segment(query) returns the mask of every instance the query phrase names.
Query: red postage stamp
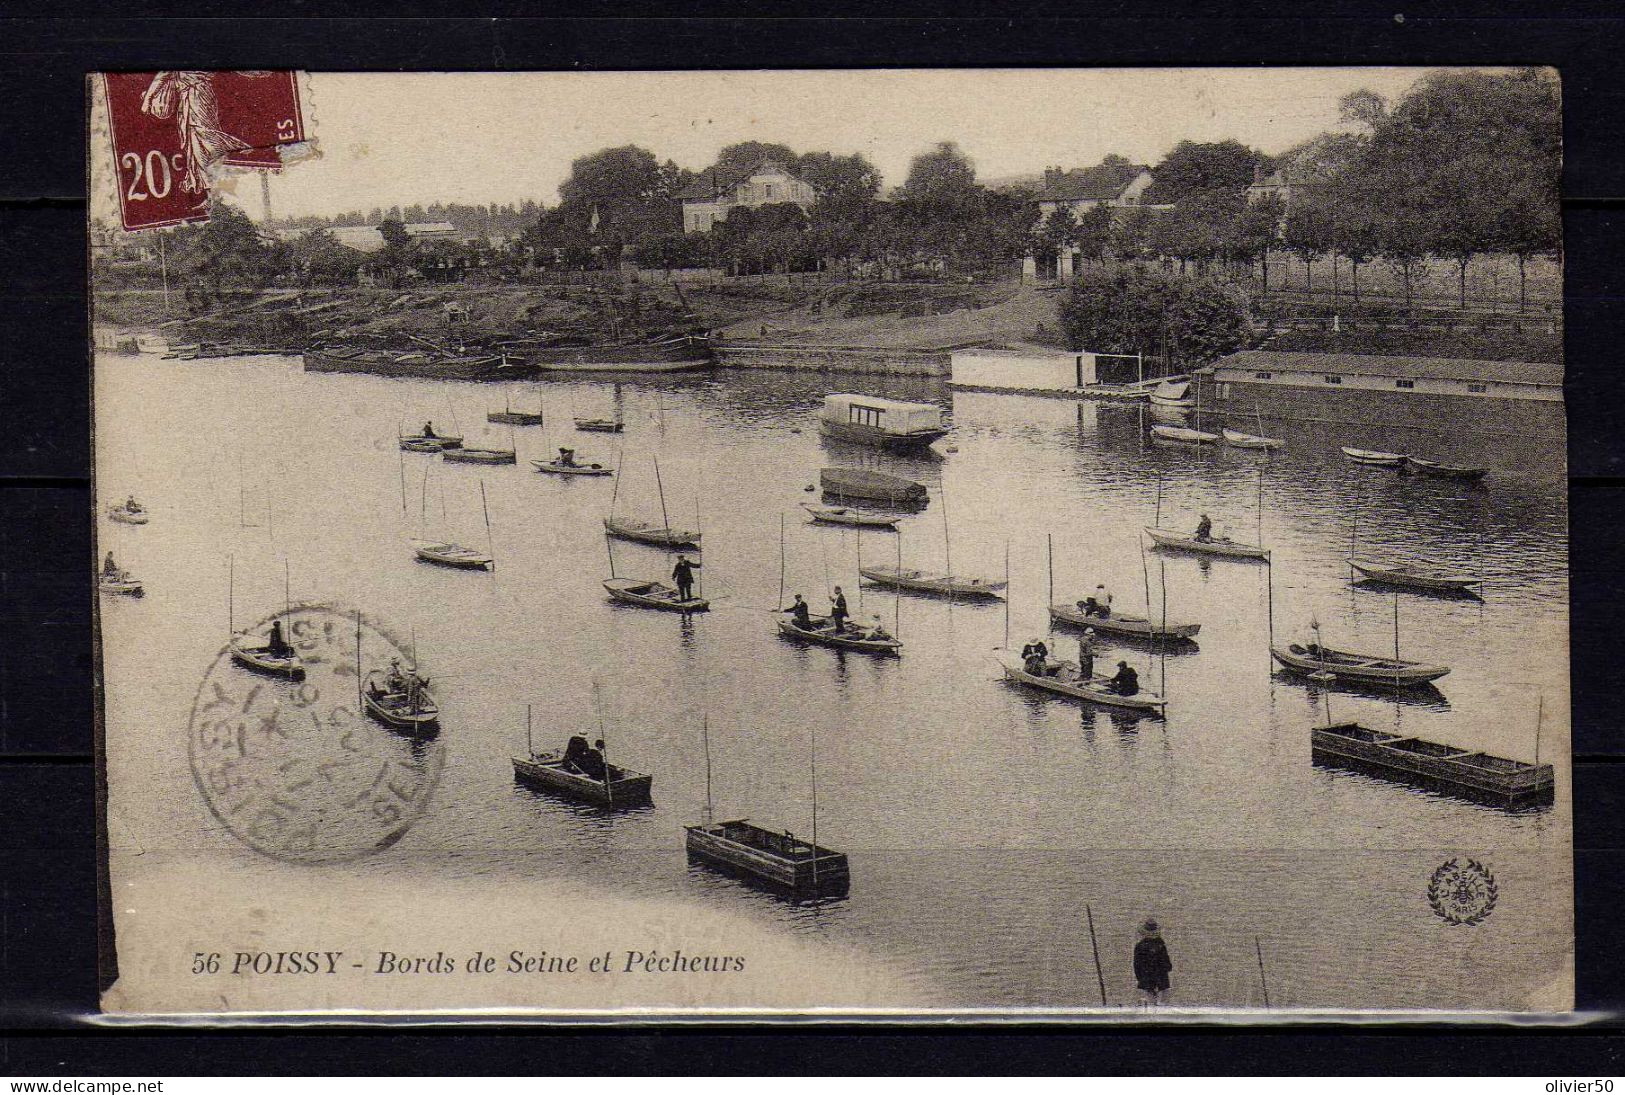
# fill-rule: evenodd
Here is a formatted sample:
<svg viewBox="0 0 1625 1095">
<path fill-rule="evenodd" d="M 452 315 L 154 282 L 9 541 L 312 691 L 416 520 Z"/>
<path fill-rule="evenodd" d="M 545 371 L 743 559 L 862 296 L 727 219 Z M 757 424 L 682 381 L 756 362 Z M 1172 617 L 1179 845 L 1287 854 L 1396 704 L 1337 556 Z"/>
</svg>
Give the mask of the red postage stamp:
<svg viewBox="0 0 1625 1095">
<path fill-rule="evenodd" d="M 113 152 L 118 166 L 118 188 L 122 223 L 126 231 L 169 226 L 207 219 L 211 169 L 220 164 L 272 170 L 281 166 L 280 148 L 307 140 L 296 72 L 288 71 L 165 71 L 105 74 Z"/>
</svg>

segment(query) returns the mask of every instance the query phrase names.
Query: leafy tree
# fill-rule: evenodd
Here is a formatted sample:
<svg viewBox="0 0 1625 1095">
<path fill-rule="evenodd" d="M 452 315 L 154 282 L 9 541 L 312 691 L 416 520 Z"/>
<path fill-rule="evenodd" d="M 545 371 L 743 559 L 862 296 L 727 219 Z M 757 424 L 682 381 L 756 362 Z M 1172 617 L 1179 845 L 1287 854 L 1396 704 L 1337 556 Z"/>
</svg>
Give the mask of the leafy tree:
<svg viewBox="0 0 1625 1095">
<path fill-rule="evenodd" d="M 940 142 L 930 151 L 913 158 L 907 178 L 895 195 L 897 201 L 910 204 L 919 212 L 928 216 L 959 218 L 975 215 L 981 211 L 986 191 L 977 184 L 974 165 L 954 142 Z"/>
<path fill-rule="evenodd" d="M 1186 140 L 1179 142 L 1159 164 L 1152 169 L 1153 181 L 1145 192 L 1145 201 L 1151 204 L 1178 204 L 1201 192 L 1217 190 L 1241 191 L 1252 182 L 1255 166 L 1263 161 L 1263 155 L 1233 139 L 1206 143 Z"/>
<path fill-rule="evenodd" d="M 751 140 L 738 143 L 722 148 L 712 168 L 721 177 L 727 177 L 753 169 L 766 159 L 776 160 L 781 166 L 791 170 L 795 168 L 798 158 L 796 153 L 786 145 L 775 143 L 766 143 Z"/>
<path fill-rule="evenodd" d="M 1171 361 L 1187 367 L 1201 366 L 1243 346 L 1251 333 L 1249 310 L 1245 296 L 1233 286 L 1212 279 L 1176 277 L 1129 267 L 1113 269 L 1082 271 L 1060 308 L 1060 321 L 1072 350 L 1105 353 L 1144 353 L 1159 345 L 1167 345 Z"/>
<path fill-rule="evenodd" d="M 814 152 L 802 156 L 787 167 L 812 187 L 820 203 L 846 208 L 873 201 L 878 195 L 881 183 L 880 173 L 863 154 L 836 155 L 826 152 Z"/>
<path fill-rule="evenodd" d="M 171 260 L 173 267 L 192 283 L 190 298 L 204 304 L 224 298 L 230 288 L 256 290 L 267 284 L 275 270 L 273 253 L 248 217 L 230 204 L 215 199 L 211 204 L 209 220 L 201 226 L 176 232 L 173 237 L 178 245 Z"/>
<path fill-rule="evenodd" d="M 1113 230 L 1114 210 L 1106 206 L 1096 206 L 1084 212 L 1077 220 L 1072 239 L 1082 258 L 1098 262 L 1103 260 L 1110 245 Z"/>
<path fill-rule="evenodd" d="M 1314 263 L 1335 247 L 1335 212 L 1327 205 L 1322 193 L 1314 188 L 1304 188 L 1296 195 L 1286 214 L 1283 241 L 1288 249 L 1305 263 L 1305 291 L 1313 291 L 1312 270 Z"/>
</svg>

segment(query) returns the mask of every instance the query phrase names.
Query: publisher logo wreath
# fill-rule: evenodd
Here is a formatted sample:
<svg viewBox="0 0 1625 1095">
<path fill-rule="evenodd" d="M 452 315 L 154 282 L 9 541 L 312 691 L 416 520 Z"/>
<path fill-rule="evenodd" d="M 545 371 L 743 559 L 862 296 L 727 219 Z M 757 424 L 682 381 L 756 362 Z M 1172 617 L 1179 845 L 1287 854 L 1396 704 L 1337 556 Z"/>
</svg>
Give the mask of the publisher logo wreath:
<svg viewBox="0 0 1625 1095">
<path fill-rule="evenodd" d="M 1461 860 L 1452 858 L 1440 866 L 1431 876 L 1428 888 L 1428 898 L 1434 912 L 1448 924 L 1476 925 L 1486 919 L 1494 909 L 1498 899 L 1498 887 L 1493 874 L 1485 865 L 1473 859 Z"/>
</svg>

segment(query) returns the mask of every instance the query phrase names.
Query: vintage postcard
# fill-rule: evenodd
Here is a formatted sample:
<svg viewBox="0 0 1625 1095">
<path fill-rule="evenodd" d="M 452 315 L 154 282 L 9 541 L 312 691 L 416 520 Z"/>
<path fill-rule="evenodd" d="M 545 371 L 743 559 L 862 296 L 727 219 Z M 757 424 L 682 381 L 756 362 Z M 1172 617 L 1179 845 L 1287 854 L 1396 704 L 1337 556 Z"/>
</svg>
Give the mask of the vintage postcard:
<svg viewBox="0 0 1625 1095">
<path fill-rule="evenodd" d="M 555 1017 L 1177 1017 L 1189 1014 L 1563 1012 L 1574 1005 L 1559 72 L 1507 69 L 1026 70 L 428 74 L 183 71 L 94 75 L 88 88 L 99 655 L 115 978 L 102 1005 L 122 1017 L 502 1012 Z"/>
</svg>

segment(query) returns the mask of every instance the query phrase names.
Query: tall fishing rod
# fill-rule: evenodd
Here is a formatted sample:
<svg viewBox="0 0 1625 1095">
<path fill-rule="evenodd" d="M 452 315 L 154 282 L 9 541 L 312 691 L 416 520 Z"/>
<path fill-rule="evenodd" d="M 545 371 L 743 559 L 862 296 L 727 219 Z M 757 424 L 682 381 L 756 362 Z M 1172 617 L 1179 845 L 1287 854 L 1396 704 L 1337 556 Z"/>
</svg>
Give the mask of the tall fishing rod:
<svg viewBox="0 0 1625 1095">
<path fill-rule="evenodd" d="M 949 524 L 948 495 L 945 480 L 940 487 L 940 492 L 943 516 L 945 552 L 945 570 L 950 579 L 949 586 L 949 603 L 951 609 L 956 599 L 955 587 L 958 584 L 952 581 L 953 571 L 951 560 L 951 536 Z"/>
<path fill-rule="evenodd" d="M 234 555 L 228 554 L 228 638 L 235 638 L 234 615 Z"/>
<path fill-rule="evenodd" d="M 291 564 L 286 556 L 284 560 L 285 568 L 285 593 L 284 616 L 288 621 L 287 629 L 290 637 L 292 633 L 291 606 Z M 289 641 L 285 638 L 285 642 Z"/>
<path fill-rule="evenodd" d="M 1166 560 L 1159 560 L 1159 581 L 1161 596 L 1161 627 L 1162 639 L 1159 643 L 1160 657 L 1160 674 L 1161 678 L 1159 690 L 1164 701 L 1168 698 L 1166 693 L 1167 625 Z"/>
<path fill-rule="evenodd" d="M 1400 702 L 1399 690 L 1400 686 L 1400 633 L 1399 610 L 1399 595 L 1397 591 L 1393 594 L 1393 628 L 1394 650 L 1394 681 L 1396 704 Z"/>
<path fill-rule="evenodd" d="M 491 556 L 491 572 L 494 576 L 497 566 L 494 549 L 494 539 L 489 514 L 485 485 L 482 477 L 479 482 L 482 504 L 482 511 L 484 518 L 488 541 L 488 551 Z"/>
<path fill-rule="evenodd" d="M 1086 902 L 1086 914 L 1098 984 L 1102 1007 L 1107 1006 L 1106 992 L 1096 936 L 1092 915 L 1092 906 Z"/>
<path fill-rule="evenodd" d="M 407 505 L 406 470 L 404 455 L 405 450 L 398 448 L 399 462 L 399 473 L 401 492 L 401 503 L 404 517 L 408 512 Z"/>
<path fill-rule="evenodd" d="M 1010 594 L 1009 590 L 1010 576 L 1010 540 L 1006 538 L 1004 548 L 1004 580 L 1006 588 L 1006 593 L 1004 601 L 1004 647 L 1008 650 L 1010 643 Z"/>
<path fill-rule="evenodd" d="M 1160 515 L 1162 503 L 1163 483 L 1160 467 L 1156 476 L 1156 503 L 1154 527 L 1160 528 Z"/>
<path fill-rule="evenodd" d="M 817 825 L 818 821 L 817 798 L 816 720 L 808 720 L 810 739 L 811 805 L 812 837 L 812 879 L 814 895 L 818 894 L 818 863 L 819 853 Z"/>
<path fill-rule="evenodd" d="M 659 495 L 662 513 L 662 523 L 669 536 L 671 529 L 663 489 L 663 484 L 658 461 L 658 457 L 654 457 L 653 461 L 657 480 L 657 490 Z"/>
<path fill-rule="evenodd" d="M 599 682 L 595 679 L 593 683 L 593 696 L 599 730 L 599 740 L 602 744 L 600 755 L 604 770 L 603 779 L 608 807 L 613 810 L 613 788 L 610 764 L 608 759 L 607 736 L 600 692 Z"/>
<path fill-rule="evenodd" d="M 700 494 L 697 489 L 695 496 L 695 503 L 696 523 L 695 528 L 696 540 L 703 542 L 703 528 L 701 520 L 701 509 Z M 704 594 L 703 562 L 700 568 L 701 572 L 698 578 L 698 593 L 702 598 Z"/>
<path fill-rule="evenodd" d="M 534 759 L 535 755 L 533 743 L 532 716 L 532 705 L 527 703 L 525 707 L 526 721 L 527 747 L 527 756 Z"/>
<path fill-rule="evenodd" d="M 705 765 L 706 804 L 704 816 L 705 825 L 713 824 L 714 813 L 712 783 L 712 768 L 709 747 L 708 720 L 708 710 L 702 710 L 702 737 Z"/>
<path fill-rule="evenodd" d="M 364 713 L 364 703 L 362 697 L 363 682 L 362 635 L 361 614 L 358 608 L 355 613 L 356 619 L 356 663 L 357 695 L 358 713 Z"/>
<path fill-rule="evenodd" d="M 781 611 L 784 607 L 783 602 L 786 560 L 785 537 L 785 517 L 781 511 L 780 520 L 780 545 L 779 590 L 776 605 L 776 611 Z"/>
<path fill-rule="evenodd" d="M 1262 955 L 1260 938 L 1255 934 L 1255 949 L 1263 993 L 1264 1007 L 1267 1009 L 1271 1007 L 1267 976 Z"/>
<path fill-rule="evenodd" d="M 1144 542 L 1145 536 L 1143 531 L 1138 538 L 1139 553 L 1142 564 L 1143 587 L 1145 595 L 1146 613 L 1148 620 L 1151 613 L 1151 605 L 1149 591 L 1148 561 Z"/>
<path fill-rule="evenodd" d="M 901 591 L 894 592 L 894 636 L 900 637 L 900 608 L 902 601 Z M 901 534 L 899 532 L 896 537 L 896 567 L 899 574 L 902 570 Z"/>
</svg>

